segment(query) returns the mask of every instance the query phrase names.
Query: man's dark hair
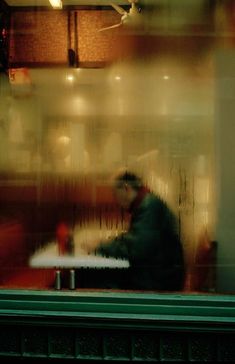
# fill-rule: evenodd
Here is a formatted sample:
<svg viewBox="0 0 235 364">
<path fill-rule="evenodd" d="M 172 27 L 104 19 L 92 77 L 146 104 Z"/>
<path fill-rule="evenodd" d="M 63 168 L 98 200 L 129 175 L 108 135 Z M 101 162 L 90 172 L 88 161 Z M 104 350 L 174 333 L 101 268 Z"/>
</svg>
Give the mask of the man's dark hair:
<svg viewBox="0 0 235 364">
<path fill-rule="evenodd" d="M 115 178 L 115 186 L 116 188 L 120 188 L 127 184 L 136 190 L 139 190 L 143 185 L 142 181 L 138 176 L 131 172 L 125 171 L 125 172 L 118 174 Z"/>
</svg>

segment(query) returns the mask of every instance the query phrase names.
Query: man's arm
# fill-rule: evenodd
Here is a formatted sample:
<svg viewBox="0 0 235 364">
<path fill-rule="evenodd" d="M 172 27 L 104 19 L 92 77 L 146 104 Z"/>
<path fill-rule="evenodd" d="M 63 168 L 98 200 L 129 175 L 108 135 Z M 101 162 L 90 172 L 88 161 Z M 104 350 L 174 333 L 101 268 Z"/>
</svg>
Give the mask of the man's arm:
<svg viewBox="0 0 235 364">
<path fill-rule="evenodd" d="M 148 208 L 144 208 L 140 209 L 134 218 L 127 233 L 120 234 L 117 238 L 103 243 L 95 250 L 98 254 L 120 258 L 124 258 L 132 260 L 137 260 L 147 258 L 156 249 L 156 245 L 160 242 L 160 232 L 158 226 L 156 222 L 156 215 L 149 205 Z"/>
</svg>

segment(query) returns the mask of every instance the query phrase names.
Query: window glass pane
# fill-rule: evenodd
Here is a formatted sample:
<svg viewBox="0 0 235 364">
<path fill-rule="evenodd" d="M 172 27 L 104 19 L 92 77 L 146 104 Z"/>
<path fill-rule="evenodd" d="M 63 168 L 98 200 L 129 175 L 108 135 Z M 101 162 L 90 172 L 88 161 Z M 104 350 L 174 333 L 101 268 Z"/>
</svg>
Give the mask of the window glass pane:
<svg viewBox="0 0 235 364">
<path fill-rule="evenodd" d="M 118 0 L 113 6 L 73 6 L 59 10 L 33 7 L 26 10 L 19 7 L 9 8 L 12 23 L 8 23 L 0 16 L 0 48 L 1 56 L 0 93 L 0 286 L 10 288 L 63 289 L 119 289 L 143 291 L 159 291 L 208 292 L 213 293 L 234 292 L 234 261 L 233 257 L 234 215 L 233 191 L 234 187 L 234 81 L 234 1 L 222 2 L 204 0 L 170 1 L 141 0 L 128 5 Z M 128 171 L 113 186 L 114 178 L 121 171 Z M 185 268 L 185 279 L 182 283 L 182 264 Z M 121 8 L 126 11 L 122 18 Z M 181 255 L 182 244 L 184 263 Z"/>
</svg>

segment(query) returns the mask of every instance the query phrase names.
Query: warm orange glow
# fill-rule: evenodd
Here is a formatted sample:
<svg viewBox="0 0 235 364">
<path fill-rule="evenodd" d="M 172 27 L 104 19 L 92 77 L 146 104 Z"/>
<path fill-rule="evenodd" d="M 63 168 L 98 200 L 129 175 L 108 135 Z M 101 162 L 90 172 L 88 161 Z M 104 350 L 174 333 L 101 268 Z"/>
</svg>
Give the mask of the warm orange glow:
<svg viewBox="0 0 235 364">
<path fill-rule="evenodd" d="M 62 9 L 62 1 L 60 0 L 49 0 L 50 3 L 52 7 L 58 9 Z"/>
</svg>

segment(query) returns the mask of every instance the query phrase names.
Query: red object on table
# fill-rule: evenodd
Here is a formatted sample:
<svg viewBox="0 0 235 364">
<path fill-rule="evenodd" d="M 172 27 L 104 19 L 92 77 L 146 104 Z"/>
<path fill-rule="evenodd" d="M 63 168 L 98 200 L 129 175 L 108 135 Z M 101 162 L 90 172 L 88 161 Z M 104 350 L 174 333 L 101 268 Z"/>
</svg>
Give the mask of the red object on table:
<svg viewBox="0 0 235 364">
<path fill-rule="evenodd" d="M 58 224 L 56 230 L 56 236 L 58 244 L 59 254 L 60 255 L 68 254 L 69 252 L 70 234 L 70 230 L 67 224 L 63 222 L 62 222 Z"/>
</svg>

